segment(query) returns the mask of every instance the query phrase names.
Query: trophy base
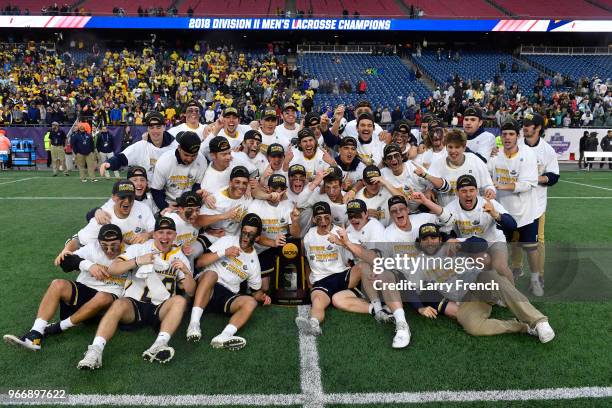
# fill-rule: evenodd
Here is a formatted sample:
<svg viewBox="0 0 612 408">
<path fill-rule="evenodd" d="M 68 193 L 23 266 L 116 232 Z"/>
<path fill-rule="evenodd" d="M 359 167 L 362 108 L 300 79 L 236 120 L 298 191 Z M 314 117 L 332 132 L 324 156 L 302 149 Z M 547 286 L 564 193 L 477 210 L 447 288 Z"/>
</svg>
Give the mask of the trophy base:
<svg viewBox="0 0 612 408">
<path fill-rule="evenodd" d="M 292 306 L 305 305 L 310 304 L 310 299 L 309 294 L 307 290 L 298 289 L 294 291 L 281 290 L 277 290 L 272 296 L 272 303 L 278 305 L 288 306 Z"/>
</svg>

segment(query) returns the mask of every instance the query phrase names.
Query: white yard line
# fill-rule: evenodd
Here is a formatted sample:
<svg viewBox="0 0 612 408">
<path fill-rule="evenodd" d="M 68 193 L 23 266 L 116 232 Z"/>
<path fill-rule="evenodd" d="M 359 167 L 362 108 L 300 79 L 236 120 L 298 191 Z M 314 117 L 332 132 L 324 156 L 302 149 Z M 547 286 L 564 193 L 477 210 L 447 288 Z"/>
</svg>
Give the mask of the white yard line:
<svg viewBox="0 0 612 408">
<path fill-rule="evenodd" d="M 594 188 L 608 191 L 612 191 L 612 188 L 603 187 L 582 183 L 571 181 L 560 179 L 558 180 L 561 182 L 568 183 L 582 186 Z"/>
<path fill-rule="evenodd" d="M 376 404 L 389 406 L 393 404 L 408 403 L 506 401 L 567 400 L 585 398 L 612 398 L 612 387 L 581 387 L 577 388 L 554 388 L 522 390 L 453 391 L 410 392 L 392 393 L 343 393 L 321 394 L 319 403 L 352 405 L 369 404 Z M 224 395 L 121 395 L 81 394 L 72 395 L 65 399 L 52 401 L 46 400 L 33 400 L 23 401 L 9 399 L 7 395 L 3 393 L 0 397 L 0 405 L 80 405 L 90 406 L 99 405 L 146 406 L 171 406 L 178 405 L 201 406 L 228 406 L 239 405 L 256 406 L 279 405 L 300 405 L 309 406 L 311 395 L 305 394 L 276 394 L 266 395 L 262 394 Z"/>
<path fill-rule="evenodd" d="M 595 196 L 583 197 L 578 197 L 560 196 L 549 196 L 548 199 L 574 199 L 578 200 L 587 199 L 612 199 L 612 196 L 605 196 L 599 197 Z"/>
<path fill-rule="evenodd" d="M 16 180 L 0 182 L 0 185 L 10 184 L 19 182 L 24 181 L 31 180 L 40 177 L 30 177 L 26 178 L 21 178 Z"/>
<path fill-rule="evenodd" d="M 323 389 L 321 377 L 321 370 L 319 364 L 319 358 L 315 336 L 307 336 L 300 333 L 299 338 L 300 364 L 300 376 L 301 390 L 304 397 L 304 408 L 324 408 L 323 397 Z M 310 306 L 302 305 L 298 307 L 298 316 L 308 318 Z"/>
</svg>

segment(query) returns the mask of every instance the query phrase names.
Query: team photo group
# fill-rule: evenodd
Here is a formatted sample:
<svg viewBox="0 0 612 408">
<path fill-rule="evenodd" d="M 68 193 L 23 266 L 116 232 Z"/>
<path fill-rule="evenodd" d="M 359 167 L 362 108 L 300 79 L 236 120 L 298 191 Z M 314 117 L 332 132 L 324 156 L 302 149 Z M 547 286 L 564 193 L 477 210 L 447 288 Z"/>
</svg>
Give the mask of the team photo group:
<svg viewBox="0 0 612 408">
<path fill-rule="evenodd" d="M 39 352 L 46 341 L 58 341 L 87 320 L 98 327 L 90 345 L 83 344 L 84 357 L 70 356 L 79 370 L 101 369 L 105 347 L 117 333 L 121 337 L 145 325 L 157 333 L 150 346 L 143 343 L 142 359 L 166 364 L 176 356 L 170 339 L 182 335 L 190 342 L 207 341 L 214 349 L 241 350 L 248 342 L 239 332 L 255 313 L 267 314 L 265 308 L 276 302 L 279 290 L 293 290 L 303 284 L 302 304 L 310 304 L 309 314 L 295 317 L 295 335 L 314 336 L 334 330 L 333 321 L 323 325 L 327 308 L 368 315 L 395 330 L 391 348 L 404 349 L 411 342 L 410 319 L 454 319 L 469 336 L 488 336 L 507 333 L 526 333 L 544 344 L 556 337 L 547 317 L 531 304 L 527 297 L 545 296 L 545 268 L 544 231 L 548 189 L 556 184 L 560 175 L 556 152 L 544 139 L 544 118 L 537 113 L 525 114 L 520 123 L 512 118 L 502 123 L 498 138 L 484 129 L 482 109 L 471 105 L 464 110 L 462 127 L 450 128 L 436 116 L 425 116 L 417 129 L 403 119 L 384 129 L 377 124 L 369 101 L 357 102 L 349 122 L 344 104 L 338 106 L 329 114 L 304 113 L 292 102 L 265 111 L 260 120 L 242 124 L 237 109 L 228 106 L 213 123 L 202 124 L 206 107 L 193 100 L 180 107 L 186 122 L 166 130 L 164 115 L 155 111 L 146 113 L 144 137 L 118 153 L 107 154 L 96 168 L 82 160 L 78 168 L 115 176 L 107 201 L 75 217 L 74 234 L 51 262 L 65 272 L 76 272 L 75 279 L 53 279 L 41 298 L 33 325 L 25 333 L 5 334 L 3 341 L 18 348 Z M 283 261 L 292 257 L 297 276 L 289 289 L 278 287 Z M 228 322 L 219 334 L 207 330 L 206 315 L 225 314 Z M 414 260 L 409 267 L 380 267 L 386 260 L 400 256 Z M 514 317 L 506 320 L 491 318 L 493 308 L 506 308 Z M 66 135 L 55 126 L 50 137 L 66 144 Z M 529 293 L 522 294 L 514 285 L 521 279 L 529 282 Z M 118 171 L 128 171 L 124 180 Z"/>
</svg>

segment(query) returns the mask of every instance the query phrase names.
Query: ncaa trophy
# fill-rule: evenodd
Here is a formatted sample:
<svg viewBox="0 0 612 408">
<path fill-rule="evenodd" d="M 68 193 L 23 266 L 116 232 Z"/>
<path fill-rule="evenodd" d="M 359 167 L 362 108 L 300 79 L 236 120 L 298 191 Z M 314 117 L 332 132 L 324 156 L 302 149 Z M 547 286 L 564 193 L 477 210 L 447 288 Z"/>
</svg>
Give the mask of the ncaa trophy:
<svg viewBox="0 0 612 408">
<path fill-rule="evenodd" d="M 305 270 L 303 253 L 300 239 L 288 237 L 285 244 L 279 252 L 276 261 L 272 284 L 272 292 L 271 296 L 273 304 L 284 305 L 301 305 L 309 303 L 308 289 Z"/>
</svg>

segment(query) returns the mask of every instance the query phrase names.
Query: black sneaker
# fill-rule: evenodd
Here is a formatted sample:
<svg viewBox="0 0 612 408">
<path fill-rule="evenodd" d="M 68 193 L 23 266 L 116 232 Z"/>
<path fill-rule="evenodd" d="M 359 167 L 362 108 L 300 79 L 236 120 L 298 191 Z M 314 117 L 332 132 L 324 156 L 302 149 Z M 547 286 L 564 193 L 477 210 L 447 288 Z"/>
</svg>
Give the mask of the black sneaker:
<svg viewBox="0 0 612 408">
<path fill-rule="evenodd" d="M 6 343 L 16 346 L 25 348 L 29 350 L 36 351 L 40 350 L 42 341 L 43 335 L 37 331 L 32 330 L 20 338 L 13 335 L 4 335 L 3 338 Z"/>
<path fill-rule="evenodd" d="M 63 331 L 60 326 L 60 322 L 55 322 L 46 326 L 45 331 L 45 337 L 47 337 L 53 335 L 61 334 Z"/>
</svg>

